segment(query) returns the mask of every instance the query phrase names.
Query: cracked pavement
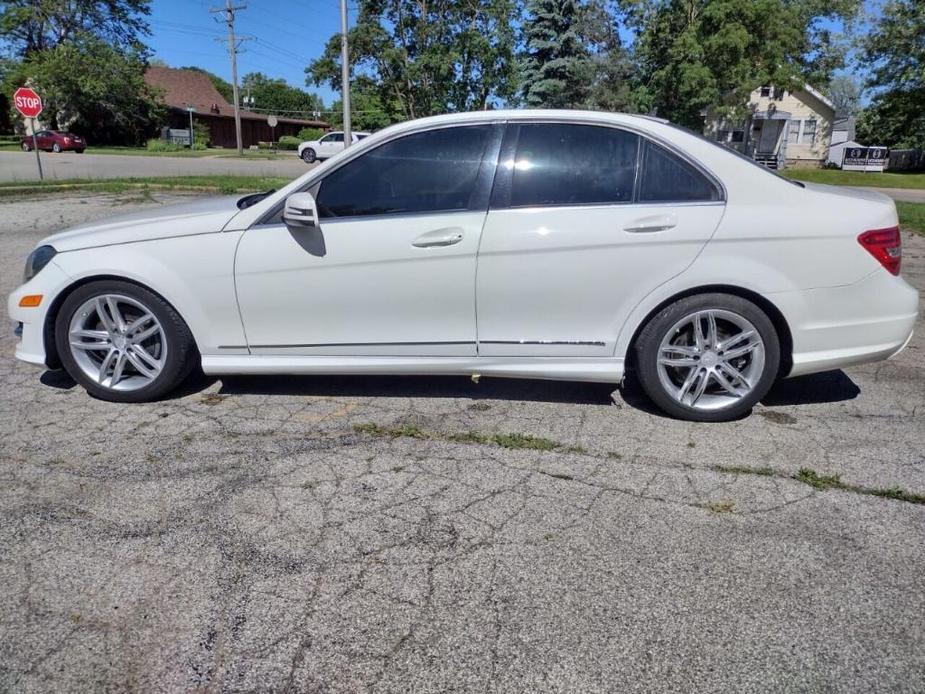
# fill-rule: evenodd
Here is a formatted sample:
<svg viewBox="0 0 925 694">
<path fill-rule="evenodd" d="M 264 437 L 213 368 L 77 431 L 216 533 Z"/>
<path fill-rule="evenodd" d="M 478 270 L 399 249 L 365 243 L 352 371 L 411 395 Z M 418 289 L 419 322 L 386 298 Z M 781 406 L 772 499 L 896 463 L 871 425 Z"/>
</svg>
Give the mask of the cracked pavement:
<svg viewBox="0 0 925 694">
<path fill-rule="evenodd" d="M 453 378 L 240 377 L 198 380 L 162 403 L 122 406 L 93 400 L 61 373 L 47 373 L 14 361 L 11 330 L 0 341 L 0 691 L 244 691 L 395 692 L 921 691 L 925 677 L 925 505 L 834 489 L 820 490 L 788 477 L 804 467 L 857 486 L 925 494 L 925 330 L 921 324 L 910 346 L 896 360 L 783 382 L 748 419 L 711 426 L 674 421 L 654 413 L 638 393 L 595 384 Z M 86 196 L 0 202 L 0 289 L 5 297 L 19 281 L 25 256 L 39 238 L 61 227 L 178 196 Z M 550 451 L 456 442 L 447 437 L 470 432 L 540 436 L 560 444 Z M 925 287 L 925 239 L 905 234 L 904 274 L 921 292 Z M 360 425 L 371 424 L 436 432 L 428 438 L 378 435 Z M 772 468 L 772 476 L 719 471 L 721 466 Z"/>
</svg>

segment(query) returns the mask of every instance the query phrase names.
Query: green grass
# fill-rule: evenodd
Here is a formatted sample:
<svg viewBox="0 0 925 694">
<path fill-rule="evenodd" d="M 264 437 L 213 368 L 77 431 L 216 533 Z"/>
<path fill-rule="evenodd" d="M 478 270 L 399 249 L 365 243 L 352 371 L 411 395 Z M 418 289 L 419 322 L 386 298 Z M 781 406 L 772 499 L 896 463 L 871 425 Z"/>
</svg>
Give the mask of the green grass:
<svg viewBox="0 0 925 694">
<path fill-rule="evenodd" d="M 820 474 L 809 468 L 802 468 L 791 478 L 819 490 L 836 489 L 863 495 L 881 497 L 925 506 L 925 495 L 915 493 L 904 490 L 900 487 L 878 488 L 850 484 L 843 482 L 838 474 L 830 475 Z"/>
<path fill-rule="evenodd" d="M 900 221 L 900 226 L 903 230 L 910 231 L 925 236 L 925 203 L 916 203 L 897 201 L 896 205 Z"/>
<path fill-rule="evenodd" d="M 850 171 L 844 171 L 836 169 L 786 169 L 780 173 L 795 180 L 834 185 L 869 187 L 878 187 L 912 189 L 925 189 L 925 172 L 892 172 L 874 173 Z"/>
<path fill-rule="evenodd" d="M 373 423 L 358 424 L 353 427 L 356 432 L 370 435 L 381 438 L 410 438 L 422 440 L 441 440 L 454 443 L 484 445 L 495 445 L 508 449 L 520 449 L 548 451 L 562 449 L 563 445 L 549 439 L 519 433 L 499 434 L 470 431 L 462 433 L 445 433 L 433 431 L 426 431 L 414 425 L 406 424 L 394 427 L 387 427 Z M 572 453 L 575 449 L 565 449 Z"/>
<path fill-rule="evenodd" d="M 287 177 L 275 177 L 222 175 L 200 175 L 196 176 L 151 177 L 137 177 L 113 179 L 78 179 L 48 180 L 41 182 L 25 182 L 21 181 L 0 183 L 0 197 L 31 195 L 55 192 L 79 191 L 109 193 L 119 193 L 135 190 L 188 190 L 225 193 L 252 192 L 282 187 L 292 181 Z"/>
</svg>

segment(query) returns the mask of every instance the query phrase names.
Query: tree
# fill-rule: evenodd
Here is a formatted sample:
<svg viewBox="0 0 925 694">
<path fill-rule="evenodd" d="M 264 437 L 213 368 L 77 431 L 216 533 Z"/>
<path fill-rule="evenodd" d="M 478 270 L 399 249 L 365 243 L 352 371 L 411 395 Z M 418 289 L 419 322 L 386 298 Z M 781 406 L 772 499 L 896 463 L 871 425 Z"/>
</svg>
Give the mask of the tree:
<svg viewBox="0 0 925 694">
<path fill-rule="evenodd" d="M 863 112 L 858 124 L 858 136 L 862 141 L 894 147 L 925 148 L 925 4 L 918 0 L 891 0 L 882 9 L 880 20 L 863 42 L 863 61 L 872 73 L 867 86 L 876 91 L 871 105 Z"/>
<path fill-rule="evenodd" d="M 535 108 L 575 108 L 585 105 L 590 93 L 590 79 L 593 73 L 590 53 L 578 29 L 582 18 L 582 8 L 577 0 L 529 0 L 523 34 L 525 48 L 522 59 L 523 70 L 522 89 L 523 101 L 527 106 Z"/>
<path fill-rule="evenodd" d="M 351 84 L 351 120 L 352 128 L 363 131 L 376 131 L 403 119 L 402 106 L 394 100 L 384 104 L 376 86 L 369 77 L 360 77 Z M 336 100 L 328 111 L 324 112 L 324 120 L 328 121 L 334 128 L 343 128 L 343 106 L 341 100 Z"/>
<path fill-rule="evenodd" d="M 8 73 L 4 88 L 8 93 L 15 85 L 28 84 L 36 88 L 42 96 L 45 106 L 41 120 L 53 129 L 72 129 L 86 135 L 91 143 L 138 143 L 153 134 L 163 116 L 162 109 L 157 103 L 155 91 L 144 81 L 145 60 L 141 53 L 120 50 L 102 41 L 87 39 L 80 43 L 64 42 L 53 48 L 33 53 Z"/>
<path fill-rule="evenodd" d="M 517 6 L 514 0 L 359 0 L 357 23 L 349 32 L 351 70 L 355 76 L 368 77 L 381 105 L 390 116 L 393 103 L 402 118 L 413 118 L 445 112 L 490 108 L 514 93 L 516 76 L 514 27 L 517 19 Z M 337 91 L 341 86 L 340 34 L 329 39 L 322 57 L 312 62 L 306 70 L 308 84 L 328 84 Z"/>
<path fill-rule="evenodd" d="M 711 109 L 726 117 L 744 117 L 748 95 L 758 86 L 769 84 L 785 89 L 800 88 L 805 82 L 825 84 L 843 60 L 844 49 L 821 20 L 838 18 L 849 19 L 857 13 L 860 0 L 623 0 L 622 5 L 628 23 L 638 35 L 635 56 L 638 62 L 640 86 L 635 99 L 642 110 L 653 109 L 659 115 L 694 128 L 702 128 L 704 111 Z"/>
<path fill-rule="evenodd" d="M 635 84 L 635 71 L 629 52 L 623 44 L 619 32 L 619 21 L 603 0 L 589 0 L 583 5 L 579 20 L 579 33 L 591 53 L 590 72 L 590 90 L 585 105 L 588 109 L 615 112 L 635 112 L 636 108 L 633 92 Z"/>
<path fill-rule="evenodd" d="M 285 80 L 270 78 L 260 72 L 246 74 L 242 80 L 242 94 L 252 97 L 254 101 L 254 109 L 263 112 L 271 112 L 281 115 L 288 115 L 293 117 L 310 118 L 315 111 L 321 111 L 325 108 L 322 99 L 316 94 L 307 92 L 287 84 Z"/>
<path fill-rule="evenodd" d="M 831 80 L 826 91 L 830 99 L 836 107 L 836 115 L 841 116 L 856 116 L 860 110 L 861 90 L 859 83 L 854 77 L 847 75 L 838 75 Z"/>
<path fill-rule="evenodd" d="M 139 50 L 142 38 L 149 33 L 147 18 L 150 13 L 150 0 L 26 0 L 0 0 L 0 38 L 10 43 L 20 55 L 24 57 L 36 52 L 55 48 L 66 42 L 73 42 L 85 39 L 101 40 L 114 46 Z"/>
</svg>

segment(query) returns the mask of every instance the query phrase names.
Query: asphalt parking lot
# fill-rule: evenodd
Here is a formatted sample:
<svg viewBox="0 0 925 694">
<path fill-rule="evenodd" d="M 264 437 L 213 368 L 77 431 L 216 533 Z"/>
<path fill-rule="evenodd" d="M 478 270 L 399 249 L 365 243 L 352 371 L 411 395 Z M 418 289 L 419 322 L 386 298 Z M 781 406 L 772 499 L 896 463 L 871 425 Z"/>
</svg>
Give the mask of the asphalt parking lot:
<svg viewBox="0 0 925 694">
<path fill-rule="evenodd" d="M 12 330 L 3 330 L 0 346 L 0 691 L 214 691 L 769 692 L 922 692 L 925 672 L 925 329 L 921 324 L 909 348 L 893 361 L 784 382 L 747 419 L 717 426 L 676 422 L 653 413 L 636 393 L 590 384 L 453 378 L 200 378 L 174 398 L 148 405 L 120 406 L 93 400 L 65 377 L 14 362 Z M 66 225 L 172 199 L 132 195 L 0 202 L 0 288 L 4 297 L 20 281 L 23 259 L 41 236 Z M 905 234 L 904 276 L 925 290 L 925 238 Z"/>
</svg>

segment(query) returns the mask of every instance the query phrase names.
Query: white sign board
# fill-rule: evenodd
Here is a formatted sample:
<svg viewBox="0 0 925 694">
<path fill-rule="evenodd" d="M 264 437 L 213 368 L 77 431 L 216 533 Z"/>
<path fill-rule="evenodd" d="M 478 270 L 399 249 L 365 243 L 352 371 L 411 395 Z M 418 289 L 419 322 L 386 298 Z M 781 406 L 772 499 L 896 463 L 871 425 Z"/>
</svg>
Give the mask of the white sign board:
<svg viewBox="0 0 925 694">
<path fill-rule="evenodd" d="M 274 128 L 278 125 L 278 120 L 276 116 L 274 115 L 270 115 L 267 120 L 269 127 Z"/>
</svg>

